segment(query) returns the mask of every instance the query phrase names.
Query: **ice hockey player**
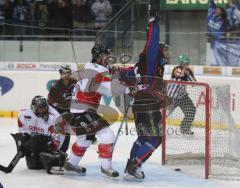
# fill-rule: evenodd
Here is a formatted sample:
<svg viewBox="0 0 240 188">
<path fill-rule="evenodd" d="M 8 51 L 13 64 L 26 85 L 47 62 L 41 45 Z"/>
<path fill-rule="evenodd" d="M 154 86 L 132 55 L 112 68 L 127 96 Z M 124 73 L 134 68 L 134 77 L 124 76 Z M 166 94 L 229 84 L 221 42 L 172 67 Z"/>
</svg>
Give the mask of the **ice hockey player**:
<svg viewBox="0 0 240 188">
<path fill-rule="evenodd" d="M 72 100 L 71 111 L 75 116 L 71 123 L 71 125 L 77 136 L 77 141 L 73 144 L 70 156 L 65 164 L 65 169 L 66 173 L 82 175 L 86 174 L 86 168 L 78 165 L 85 153 L 88 147 L 92 144 L 92 141 L 96 135 L 99 144 L 98 149 L 99 158 L 101 165 L 101 172 L 105 175 L 111 177 L 118 177 L 119 173 L 112 168 L 112 164 L 113 144 L 115 140 L 115 135 L 111 129 L 109 124 L 105 119 L 96 112 L 99 106 L 102 94 L 107 96 L 124 94 L 134 94 L 140 87 L 136 86 L 128 87 L 120 84 L 120 81 L 116 80 L 112 80 L 108 66 L 108 62 L 110 51 L 105 47 L 101 45 L 96 45 L 91 49 L 92 58 L 91 62 L 86 63 L 81 73 L 82 80 L 78 81 L 73 91 L 75 100 Z"/>
<path fill-rule="evenodd" d="M 71 97 L 72 91 L 77 81 L 73 78 L 71 78 L 71 73 L 72 73 L 71 69 L 69 65 L 64 65 L 60 67 L 59 71 L 60 75 L 60 79 L 55 82 L 50 89 L 48 96 L 48 103 L 54 108 L 61 114 L 63 114 L 63 116 L 71 116 L 70 111 Z M 66 133 L 64 142 L 61 147 L 60 150 L 64 152 L 66 152 L 69 146 L 70 140 L 70 135 Z"/>
<path fill-rule="evenodd" d="M 159 32 L 160 30 L 157 15 L 149 18 L 147 38 L 146 44 L 144 49 L 140 56 L 139 60 L 135 67 L 136 72 L 141 76 L 141 83 L 147 83 L 149 86 L 147 90 L 138 91 L 134 98 L 134 101 L 132 109 L 134 116 L 135 120 L 135 124 L 138 136 L 132 147 L 130 154 L 130 157 L 127 163 L 125 171 L 126 175 L 125 178 L 132 180 L 143 180 L 145 177 L 145 175 L 141 168 L 144 162 L 151 156 L 155 149 L 157 149 L 161 143 L 162 139 L 161 134 L 161 114 L 160 109 L 166 97 L 164 93 L 165 87 L 163 83 L 164 66 L 168 60 L 168 46 L 164 43 L 159 43 Z"/>
<path fill-rule="evenodd" d="M 50 89 L 48 96 L 48 103 L 53 107 L 61 114 L 64 112 L 70 112 L 71 96 L 72 91 L 77 81 L 75 79 L 71 78 L 71 74 L 72 72 L 70 66 L 66 65 L 62 66 L 61 66 L 59 70 L 60 75 L 60 79 L 55 82 Z"/>
<path fill-rule="evenodd" d="M 196 112 L 196 108 L 193 103 L 186 90 L 186 85 L 173 84 L 169 84 L 167 90 L 168 100 L 169 98 L 168 114 L 166 115 L 170 115 L 178 106 L 181 109 L 184 115 L 184 118 L 180 125 L 180 133 L 190 135 L 194 134 L 191 130 L 192 123 L 195 117 Z M 179 56 L 178 60 L 179 64 L 178 66 L 174 67 L 173 72 L 172 70 L 171 80 L 178 81 L 188 81 L 192 82 L 196 81 L 193 71 L 189 68 L 190 60 L 188 56 L 183 54 Z"/>
<path fill-rule="evenodd" d="M 52 173 L 52 167 L 61 165 L 63 166 L 65 159 L 65 154 L 58 152 L 64 138 L 60 135 L 55 135 L 53 131 L 54 131 L 55 121 L 61 115 L 54 109 L 48 105 L 47 100 L 43 97 L 38 95 L 33 98 L 31 103 L 31 107 L 20 110 L 18 118 L 18 122 L 19 132 L 13 135 L 16 143 L 18 152 L 22 152 L 23 156 L 22 157 L 26 156 L 26 161 L 28 169 L 46 169 L 48 173 Z"/>
</svg>

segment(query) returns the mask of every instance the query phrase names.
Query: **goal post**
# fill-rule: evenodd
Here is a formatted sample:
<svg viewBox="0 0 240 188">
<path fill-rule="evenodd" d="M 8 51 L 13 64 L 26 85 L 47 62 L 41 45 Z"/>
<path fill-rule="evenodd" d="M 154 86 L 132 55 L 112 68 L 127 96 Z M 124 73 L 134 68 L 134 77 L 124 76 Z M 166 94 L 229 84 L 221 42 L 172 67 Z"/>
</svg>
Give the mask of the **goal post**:
<svg viewBox="0 0 240 188">
<path fill-rule="evenodd" d="M 226 84 L 211 84 L 200 82 L 182 82 L 166 80 L 168 100 L 165 108 L 162 111 L 162 125 L 162 165 L 169 165 L 183 168 L 193 166 L 195 165 L 199 171 L 203 170 L 206 179 L 212 176 L 220 176 L 224 175 L 232 177 L 235 176 L 240 176 L 240 149 L 238 149 L 240 145 L 240 133 L 232 116 L 231 117 L 230 100 L 230 86 Z M 230 174 L 226 169 L 232 169 Z M 234 173 L 232 170 L 234 167 Z"/>
</svg>

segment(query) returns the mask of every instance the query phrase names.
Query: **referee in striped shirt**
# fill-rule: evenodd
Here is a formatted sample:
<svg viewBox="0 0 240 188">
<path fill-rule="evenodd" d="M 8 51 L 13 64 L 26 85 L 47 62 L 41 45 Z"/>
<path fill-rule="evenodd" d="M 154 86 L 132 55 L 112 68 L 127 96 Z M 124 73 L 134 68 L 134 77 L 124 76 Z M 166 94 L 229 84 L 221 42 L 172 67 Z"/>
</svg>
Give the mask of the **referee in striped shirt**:
<svg viewBox="0 0 240 188">
<path fill-rule="evenodd" d="M 169 84 L 167 88 L 167 96 L 168 94 L 170 104 L 168 108 L 168 112 L 167 116 L 168 116 L 178 107 L 183 111 L 184 117 L 180 125 L 180 132 L 183 134 L 189 135 L 193 135 L 194 133 L 191 129 L 192 123 L 195 117 L 196 112 L 196 108 L 193 103 L 187 92 L 186 87 L 186 85 L 174 84 Z M 178 81 L 187 81 L 192 82 L 196 81 L 196 80 L 192 71 L 189 67 L 190 61 L 188 56 L 186 55 L 180 55 L 178 59 L 179 65 L 175 67 L 174 68 L 172 72 L 171 79 L 171 80 Z"/>
</svg>

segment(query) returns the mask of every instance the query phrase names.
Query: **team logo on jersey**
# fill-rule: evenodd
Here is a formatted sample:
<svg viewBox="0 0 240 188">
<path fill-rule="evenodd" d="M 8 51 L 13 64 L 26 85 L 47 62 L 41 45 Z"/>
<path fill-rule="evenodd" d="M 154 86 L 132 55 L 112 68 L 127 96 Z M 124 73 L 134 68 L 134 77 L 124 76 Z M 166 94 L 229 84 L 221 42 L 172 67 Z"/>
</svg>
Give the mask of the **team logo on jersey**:
<svg viewBox="0 0 240 188">
<path fill-rule="evenodd" d="M 12 89 L 14 84 L 12 80 L 11 79 L 6 77 L 0 76 L 0 95 L 3 95 Z"/>
<path fill-rule="evenodd" d="M 57 80 L 49 80 L 47 84 L 47 89 L 49 92 L 52 86 Z"/>
</svg>

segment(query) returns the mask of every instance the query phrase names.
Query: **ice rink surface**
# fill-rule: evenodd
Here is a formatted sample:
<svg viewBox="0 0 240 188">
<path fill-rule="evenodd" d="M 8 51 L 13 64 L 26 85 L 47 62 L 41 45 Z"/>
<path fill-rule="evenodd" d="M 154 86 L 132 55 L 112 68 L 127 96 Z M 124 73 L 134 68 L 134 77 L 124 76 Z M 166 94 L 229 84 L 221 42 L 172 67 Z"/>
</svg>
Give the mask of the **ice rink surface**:
<svg viewBox="0 0 240 188">
<path fill-rule="evenodd" d="M 211 179 L 207 180 L 203 179 L 203 174 L 199 172 L 199 175 L 192 175 L 184 171 L 178 172 L 168 167 L 161 166 L 161 148 L 153 154 L 151 158 L 143 167 L 146 177 L 143 182 L 130 182 L 123 179 L 124 173 L 123 173 L 132 144 L 136 137 L 134 130 L 131 135 L 121 135 L 117 143 L 113 156 L 113 167 L 120 172 L 120 178 L 112 180 L 102 176 L 100 171 L 100 167 L 96 152 L 97 150 L 97 145 L 93 145 L 89 148 L 80 164 L 87 168 L 87 175 L 83 177 L 81 176 L 70 176 L 66 175 L 62 176 L 49 175 L 43 170 L 28 170 L 25 163 L 25 159 L 21 159 L 11 174 L 6 174 L 0 171 L 0 181 L 4 188 L 74 188 L 87 187 L 106 188 L 110 187 L 117 188 L 156 187 L 171 188 L 198 188 L 202 187 L 219 188 L 240 188 L 240 181 L 236 181 Z M 7 166 L 16 153 L 16 147 L 13 139 L 10 135 L 10 133 L 14 133 L 18 131 L 16 119 L 0 118 L 0 164 Z M 119 123 L 111 126 L 116 132 L 119 127 Z M 72 142 L 74 142 L 75 137 L 72 135 Z M 128 127 L 133 129 L 133 124 Z"/>
</svg>

